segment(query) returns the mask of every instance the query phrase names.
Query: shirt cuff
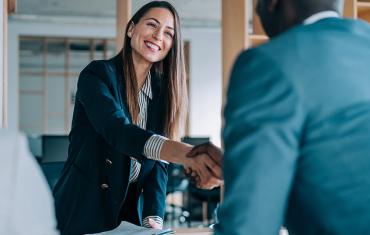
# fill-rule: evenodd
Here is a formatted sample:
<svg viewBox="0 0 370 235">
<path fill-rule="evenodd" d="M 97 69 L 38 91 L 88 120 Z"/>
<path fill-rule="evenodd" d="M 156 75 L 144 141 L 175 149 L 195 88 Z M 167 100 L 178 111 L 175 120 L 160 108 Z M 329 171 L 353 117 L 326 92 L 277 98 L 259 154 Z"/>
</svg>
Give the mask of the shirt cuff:
<svg viewBox="0 0 370 235">
<path fill-rule="evenodd" d="M 149 223 L 149 219 L 151 219 L 156 223 L 162 227 L 163 227 L 163 219 L 161 217 L 157 216 L 148 216 L 144 218 L 143 221 L 143 227 L 152 228 Z"/>
<path fill-rule="evenodd" d="M 160 155 L 161 149 L 165 141 L 168 140 L 167 138 L 159 135 L 154 134 L 147 140 L 144 146 L 144 150 L 143 155 L 148 158 L 154 160 L 160 160 Z"/>
</svg>

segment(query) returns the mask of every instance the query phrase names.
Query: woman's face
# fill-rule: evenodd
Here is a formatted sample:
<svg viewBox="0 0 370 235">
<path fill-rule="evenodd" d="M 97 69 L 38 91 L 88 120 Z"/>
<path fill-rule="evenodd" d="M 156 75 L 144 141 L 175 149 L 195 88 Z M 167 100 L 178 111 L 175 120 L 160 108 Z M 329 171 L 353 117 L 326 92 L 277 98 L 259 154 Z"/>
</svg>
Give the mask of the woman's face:
<svg viewBox="0 0 370 235">
<path fill-rule="evenodd" d="M 131 24 L 127 34 L 128 37 L 131 38 L 131 44 L 133 56 L 151 63 L 157 62 L 163 60 L 168 53 L 171 48 L 173 44 L 175 31 L 174 27 L 174 17 L 170 11 L 164 8 L 152 8 L 142 17 L 136 25 Z"/>
</svg>

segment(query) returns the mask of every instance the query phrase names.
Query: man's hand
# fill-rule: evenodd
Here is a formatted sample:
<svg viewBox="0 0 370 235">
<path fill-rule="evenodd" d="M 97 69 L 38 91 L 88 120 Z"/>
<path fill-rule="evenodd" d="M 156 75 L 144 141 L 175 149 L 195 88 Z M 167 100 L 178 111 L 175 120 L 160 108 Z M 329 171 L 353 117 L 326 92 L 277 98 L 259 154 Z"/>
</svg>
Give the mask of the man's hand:
<svg viewBox="0 0 370 235">
<path fill-rule="evenodd" d="M 163 145 L 161 151 L 161 159 L 166 161 L 183 165 L 185 169 L 193 171 L 195 176 L 194 178 L 197 183 L 197 187 L 205 189 L 211 189 L 220 185 L 223 183 L 222 178 L 222 172 L 221 168 L 222 164 L 222 153 L 220 149 L 210 143 L 200 145 L 194 147 L 190 145 L 170 140 L 166 140 Z"/>
<path fill-rule="evenodd" d="M 223 165 L 223 155 L 222 150 L 210 142 L 206 142 L 208 143 L 201 144 L 193 147 L 189 153 L 188 152 L 186 156 L 190 158 L 196 157 L 198 155 L 203 154 L 207 154 L 212 160 L 214 164 L 210 164 L 209 167 L 212 173 L 217 177 L 221 179 L 222 178 L 222 173 L 221 169 Z"/>
<path fill-rule="evenodd" d="M 202 164 L 204 167 L 200 169 L 198 165 L 198 170 L 193 167 L 185 167 L 185 173 L 195 182 L 197 187 L 204 189 L 211 189 L 220 185 L 223 184 L 222 168 L 223 162 L 223 154 L 221 150 L 210 142 L 203 144 L 193 147 L 191 151 L 186 155 L 189 158 L 194 158 L 195 161 L 196 159 L 201 168 Z"/>
<path fill-rule="evenodd" d="M 221 175 L 221 169 L 208 155 L 204 154 L 200 154 L 195 157 L 187 158 L 185 165 L 184 163 L 185 172 L 191 172 L 192 177 L 191 178 L 194 182 L 198 188 L 205 189 L 212 189 L 223 184 L 223 180 L 218 176 L 212 173 L 216 171 L 218 175 Z"/>
</svg>

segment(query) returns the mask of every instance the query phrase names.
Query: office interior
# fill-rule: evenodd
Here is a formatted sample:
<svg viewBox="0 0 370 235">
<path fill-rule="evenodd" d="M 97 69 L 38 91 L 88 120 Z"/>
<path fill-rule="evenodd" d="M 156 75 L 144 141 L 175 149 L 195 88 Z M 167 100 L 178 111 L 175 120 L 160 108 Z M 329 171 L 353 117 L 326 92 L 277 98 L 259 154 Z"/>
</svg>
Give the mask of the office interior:
<svg viewBox="0 0 370 235">
<path fill-rule="evenodd" d="M 124 27 L 129 16 L 149 0 L 28 0 L 2 0 L 1 9 L 2 15 L 0 24 L 2 43 L 0 47 L 1 60 L 0 65 L 0 127 L 25 133 L 28 139 L 30 150 L 40 165 L 51 188 L 55 184 L 62 166 L 67 157 L 68 139 L 73 111 L 78 74 L 90 61 L 111 58 L 116 54 L 122 44 Z M 268 40 L 254 11 L 255 0 L 169 0 L 176 8 L 180 16 L 186 55 L 189 97 L 189 109 L 186 128 L 183 132 L 183 141 L 193 144 L 198 144 L 209 140 L 221 147 L 222 109 L 230 71 L 235 58 L 242 50 L 264 43 Z M 197 189 L 185 177 L 181 167 L 172 164 L 169 171 L 170 177 L 167 200 L 166 223 L 175 226 L 207 226 L 215 222 L 215 212 L 220 202 L 220 189 L 205 191 Z M 370 1 L 362 0 L 346 0 L 343 15 L 349 18 L 360 18 L 370 22 Z"/>
</svg>

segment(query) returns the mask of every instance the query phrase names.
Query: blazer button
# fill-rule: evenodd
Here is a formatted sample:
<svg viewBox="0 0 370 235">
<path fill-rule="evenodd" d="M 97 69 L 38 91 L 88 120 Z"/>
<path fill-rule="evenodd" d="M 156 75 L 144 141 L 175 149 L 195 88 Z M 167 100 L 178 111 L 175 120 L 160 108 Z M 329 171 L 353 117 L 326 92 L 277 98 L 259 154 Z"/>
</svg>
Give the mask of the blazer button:
<svg viewBox="0 0 370 235">
<path fill-rule="evenodd" d="M 108 189 L 109 187 L 109 185 L 105 183 L 104 183 L 100 185 L 101 189 Z"/>
<path fill-rule="evenodd" d="M 113 164 L 111 160 L 107 158 L 106 157 L 105 161 L 107 165 L 112 165 Z"/>
</svg>

